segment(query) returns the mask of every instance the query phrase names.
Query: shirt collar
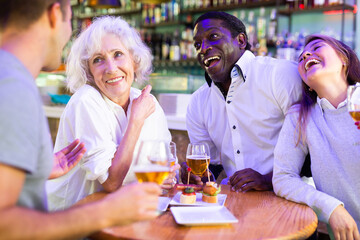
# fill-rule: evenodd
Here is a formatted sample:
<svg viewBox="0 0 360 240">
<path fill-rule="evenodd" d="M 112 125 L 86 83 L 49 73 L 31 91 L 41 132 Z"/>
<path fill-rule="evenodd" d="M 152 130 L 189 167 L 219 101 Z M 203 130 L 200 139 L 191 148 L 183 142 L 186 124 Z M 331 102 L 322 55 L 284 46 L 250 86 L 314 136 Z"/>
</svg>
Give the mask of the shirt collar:
<svg viewBox="0 0 360 240">
<path fill-rule="evenodd" d="M 252 51 L 246 50 L 241 57 L 237 62 L 236 64 L 240 70 L 243 76 L 244 81 L 246 81 L 248 70 L 250 69 L 250 65 L 252 61 L 255 57 L 255 55 L 251 52 Z"/>
<path fill-rule="evenodd" d="M 337 106 L 339 107 L 335 108 L 326 98 L 321 98 L 321 100 L 318 96 L 317 99 L 317 103 L 322 111 L 323 112 L 328 109 L 329 110 L 334 110 L 339 109 L 347 105 L 347 99 L 346 99 Z"/>
<path fill-rule="evenodd" d="M 251 51 L 247 50 L 246 50 L 236 63 L 231 72 L 231 76 L 233 79 L 233 74 L 237 74 L 236 73 L 243 76 L 244 81 L 246 81 L 246 75 L 248 67 L 248 66 L 253 58 L 255 58 L 255 56 Z M 205 73 L 205 79 L 209 87 L 211 87 L 212 80 L 206 72 Z"/>
<path fill-rule="evenodd" d="M 125 113 L 123 108 L 122 107 L 111 100 L 106 96 L 102 93 L 101 94 L 104 100 L 112 111 L 115 112 L 123 112 Z M 129 105 L 127 109 L 127 114 L 128 114 L 131 108 L 132 102 L 135 96 L 134 95 L 133 89 L 131 87 L 130 91 L 129 100 L 130 100 Z"/>
</svg>

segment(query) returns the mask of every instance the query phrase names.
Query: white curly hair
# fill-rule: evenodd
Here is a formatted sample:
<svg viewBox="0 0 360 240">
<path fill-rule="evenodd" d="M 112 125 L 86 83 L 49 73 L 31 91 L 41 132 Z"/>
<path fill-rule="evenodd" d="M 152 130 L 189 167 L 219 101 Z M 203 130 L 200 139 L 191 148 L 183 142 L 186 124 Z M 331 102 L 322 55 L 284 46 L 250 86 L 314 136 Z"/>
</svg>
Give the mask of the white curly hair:
<svg viewBox="0 0 360 240">
<path fill-rule="evenodd" d="M 107 34 L 112 34 L 116 35 L 131 54 L 135 64 L 135 75 L 136 80 L 140 85 L 147 81 L 152 71 L 152 56 L 150 50 L 141 39 L 140 34 L 125 21 L 121 17 L 109 16 L 101 16 L 103 17 L 96 18 L 90 26 L 80 34 L 73 44 L 67 60 L 67 68 L 66 72 L 67 76 L 67 88 L 73 93 L 86 84 L 95 85 L 92 74 L 90 73 L 88 61 L 95 53 L 100 51 L 102 38 Z"/>
</svg>

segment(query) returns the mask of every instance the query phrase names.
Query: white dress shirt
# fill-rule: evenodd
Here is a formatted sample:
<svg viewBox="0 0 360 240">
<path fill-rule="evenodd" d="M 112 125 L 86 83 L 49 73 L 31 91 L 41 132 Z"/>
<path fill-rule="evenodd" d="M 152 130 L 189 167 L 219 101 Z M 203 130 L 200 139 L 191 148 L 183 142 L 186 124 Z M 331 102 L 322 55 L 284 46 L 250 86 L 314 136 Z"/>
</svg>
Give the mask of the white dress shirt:
<svg viewBox="0 0 360 240">
<path fill-rule="evenodd" d="M 256 57 L 249 51 L 245 51 L 231 72 L 232 79 L 226 99 L 224 97 L 219 88 L 212 82 L 208 82 L 194 93 L 188 107 L 186 121 L 190 142 L 207 142 L 211 150 L 211 163 L 222 163 L 228 177 L 232 175 L 239 169 L 251 168 L 265 175 L 273 170 L 273 152 L 288 108 L 299 99 L 301 91 L 301 80 L 297 70 L 297 65 L 293 62 L 266 57 Z"/>
<path fill-rule="evenodd" d="M 74 94 L 67 105 L 61 117 L 55 145 L 55 151 L 59 151 L 77 138 L 84 143 L 87 151 L 78 165 L 67 174 L 59 178 L 47 182 L 47 189 L 49 201 L 49 210 L 55 210 L 67 208 L 86 196 L 90 194 L 103 189 L 101 184 L 105 182 L 108 177 L 108 170 L 111 165 L 114 155 L 126 131 L 131 110 L 133 100 L 142 94 L 140 90 L 131 87 L 130 96 L 130 103 L 126 114 L 121 106 L 117 105 L 91 86 L 85 85 Z M 171 135 L 168 129 L 166 117 L 155 97 L 156 109 L 145 121 L 133 154 L 133 161 L 136 157 L 140 142 L 144 140 L 163 140 L 169 142 L 171 141 Z M 136 178 L 131 165 L 123 183 L 124 185 L 135 181 Z"/>
</svg>

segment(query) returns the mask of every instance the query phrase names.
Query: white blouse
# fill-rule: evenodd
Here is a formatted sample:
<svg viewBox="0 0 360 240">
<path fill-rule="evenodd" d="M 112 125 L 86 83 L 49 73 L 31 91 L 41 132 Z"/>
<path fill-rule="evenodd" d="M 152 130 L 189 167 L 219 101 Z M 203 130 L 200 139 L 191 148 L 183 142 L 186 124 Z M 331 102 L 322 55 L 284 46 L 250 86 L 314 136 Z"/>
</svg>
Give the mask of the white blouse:
<svg viewBox="0 0 360 240">
<path fill-rule="evenodd" d="M 101 184 L 105 182 L 108 177 L 108 171 L 115 153 L 126 131 L 131 110 L 133 100 L 140 96 L 141 91 L 131 87 L 130 96 L 130 103 L 126 114 L 121 106 L 117 105 L 90 85 L 86 85 L 81 88 L 72 96 L 63 113 L 60 119 L 59 128 L 55 144 L 55 152 L 60 150 L 65 147 L 77 138 L 84 143 L 87 151 L 78 165 L 65 175 L 59 178 L 47 181 L 48 204 L 51 211 L 60 210 L 67 208 L 86 196 L 103 189 Z M 135 147 L 133 155 L 133 161 L 137 154 L 140 142 L 144 140 L 158 140 L 171 141 L 171 135 L 168 129 L 166 117 L 155 97 L 156 109 L 145 121 L 138 140 Z M 136 177 L 132 170 L 132 164 L 123 182 L 124 185 L 135 181 Z"/>
</svg>

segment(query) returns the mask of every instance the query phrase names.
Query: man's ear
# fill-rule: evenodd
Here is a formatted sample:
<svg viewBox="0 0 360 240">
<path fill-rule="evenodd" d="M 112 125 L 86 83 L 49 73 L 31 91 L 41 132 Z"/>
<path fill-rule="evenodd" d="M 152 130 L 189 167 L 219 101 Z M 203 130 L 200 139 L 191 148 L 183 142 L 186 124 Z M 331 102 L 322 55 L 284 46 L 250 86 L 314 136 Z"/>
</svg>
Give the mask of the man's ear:
<svg viewBox="0 0 360 240">
<path fill-rule="evenodd" d="M 239 36 L 238 34 L 237 39 L 240 49 L 245 49 L 247 44 L 247 38 L 245 34 L 243 33 L 239 33 Z"/>
<path fill-rule="evenodd" d="M 62 14 L 60 4 L 59 2 L 55 2 L 55 3 L 51 5 L 48 9 L 48 15 L 50 27 L 52 28 L 56 27 L 56 23 L 57 25 L 59 21 L 62 21 Z"/>
</svg>

